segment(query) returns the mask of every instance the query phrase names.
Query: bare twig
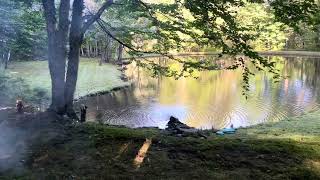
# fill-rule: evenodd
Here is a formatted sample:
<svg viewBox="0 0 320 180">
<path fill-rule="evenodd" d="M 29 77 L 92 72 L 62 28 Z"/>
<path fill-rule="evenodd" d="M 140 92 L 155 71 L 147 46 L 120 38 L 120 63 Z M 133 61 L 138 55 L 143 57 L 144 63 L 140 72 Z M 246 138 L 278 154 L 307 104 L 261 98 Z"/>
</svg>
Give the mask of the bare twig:
<svg viewBox="0 0 320 180">
<path fill-rule="evenodd" d="M 81 30 L 82 34 L 84 34 L 87 29 L 96 21 L 100 18 L 104 11 L 114 3 L 113 0 L 106 0 L 100 8 L 97 13 L 93 15 L 90 19 L 85 22 Z"/>
</svg>

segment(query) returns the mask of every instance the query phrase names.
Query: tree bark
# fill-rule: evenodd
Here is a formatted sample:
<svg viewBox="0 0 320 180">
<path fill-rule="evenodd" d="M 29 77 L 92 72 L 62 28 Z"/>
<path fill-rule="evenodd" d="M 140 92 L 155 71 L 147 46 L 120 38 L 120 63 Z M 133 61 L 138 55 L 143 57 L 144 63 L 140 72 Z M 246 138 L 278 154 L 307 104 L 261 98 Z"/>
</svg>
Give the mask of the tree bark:
<svg viewBox="0 0 320 180">
<path fill-rule="evenodd" d="M 66 107 L 68 116 L 76 117 L 73 107 L 74 94 L 76 89 L 77 79 L 78 75 L 79 59 L 80 48 L 84 38 L 84 34 L 87 29 L 91 24 L 88 24 L 88 22 L 82 26 L 81 22 L 82 18 L 82 13 L 84 6 L 84 0 L 74 0 L 73 4 L 72 19 L 69 38 L 70 47 L 68 63 L 66 81 L 65 91 Z M 107 0 L 104 4 L 98 11 L 98 13 L 93 16 L 94 20 L 88 20 L 93 23 L 96 19 L 100 17 L 102 13 L 107 7 L 111 6 L 113 2 L 112 0 Z"/>
<path fill-rule="evenodd" d="M 108 0 L 104 2 L 102 6 L 94 16 L 82 25 L 82 13 L 84 6 L 83 0 L 73 0 L 72 19 L 71 28 L 69 22 L 70 0 L 61 0 L 59 10 L 59 22 L 57 25 L 55 2 L 55 0 L 41 0 L 44 8 L 44 15 L 46 20 L 46 24 L 48 37 L 48 62 L 52 85 L 52 95 L 50 109 L 51 109 L 59 114 L 63 114 L 67 113 L 69 115 L 76 116 L 73 110 L 73 100 L 77 81 L 81 44 L 83 40 L 84 34 L 89 27 L 99 18 L 106 8 L 113 4 L 113 0 Z M 69 34 L 69 43 L 70 47 L 68 59 L 68 63 L 66 62 L 67 52 L 68 32 Z M 90 55 L 90 49 L 88 46 L 87 51 L 88 55 Z M 66 63 L 68 64 L 66 73 Z M 68 31 L 70 26 L 70 32 Z M 88 41 L 87 45 L 90 45 Z"/>
<path fill-rule="evenodd" d="M 70 49 L 69 54 L 67 70 L 66 82 L 65 91 L 65 95 L 67 110 L 67 114 L 73 116 L 74 113 L 73 109 L 73 105 L 74 95 L 76 87 L 78 74 L 79 60 L 79 56 L 81 44 L 83 40 L 83 36 L 84 36 L 81 32 L 81 21 L 84 4 L 83 0 L 74 0 L 73 4 L 72 19 L 69 38 Z"/>
<path fill-rule="evenodd" d="M 65 0 L 60 2 L 59 15 L 59 22 L 57 30 L 56 10 L 55 6 L 54 1 L 50 0 L 42 0 L 44 8 L 48 37 L 48 63 L 51 77 L 52 91 L 52 95 L 50 109 L 60 114 L 65 114 L 65 100 L 64 96 L 65 76 L 66 55 L 67 51 L 66 45 L 69 22 L 68 18 L 69 16 L 70 0 Z"/>
</svg>

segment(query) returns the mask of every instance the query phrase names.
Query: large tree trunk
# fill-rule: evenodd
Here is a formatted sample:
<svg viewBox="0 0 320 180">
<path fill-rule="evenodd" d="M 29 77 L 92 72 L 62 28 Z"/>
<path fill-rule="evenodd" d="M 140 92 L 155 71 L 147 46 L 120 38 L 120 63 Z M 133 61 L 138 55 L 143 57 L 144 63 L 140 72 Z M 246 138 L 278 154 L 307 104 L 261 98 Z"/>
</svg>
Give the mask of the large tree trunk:
<svg viewBox="0 0 320 180">
<path fill-rule="evenodd" d="M 65 0 L 60 2 L 59 15 L 59 22 L 57 30 L 56 10 L 55 6 L 54 1 L 50 0 L 42 0 L 43 4 L 45 13 L 45 17 L 47 26 L 48 38 L 48 61 L 51 78 L 52 86 L 52 95 L 50 109 L 60 114 L 65 114 L 65 100 L 64 96 L 65 78 L 65 70 L 67 49 L 66 47 L 69 22 L 68 17 L 69 19 L 70 0 Z"/>
<path fill-rule="evenodd" d="M 76 116 L 73 110 L 73 100 L 77 81 L 79 62 L 79 56 L 81 44 L 83 40 L 83 36 L 85 32 L 101 15 L 105 9 L 113 4 L 113 0 L 108 0 L 104 2 L 102 6 L 95 15 L 85 23 L 81 24 L 82 18 L 82 13 L 84 5 L 83 0 L 73 0 L 72 21 L 70 30 L 70 34 L 69 31 L 69 22 L 70 0 L 61 0 L 59 10 L 59 22 L 57 25 L 55 2 L 55 0 L 42 0 L 47 27 L 48 39 L 48 61 L 52 84 L 52 100 L 50 108 L 59 114 L 64 114 L 67 112 L 68 115 Z M 68 64 L 66 73 L 66 66 L 67 48 L 66 46 L 69 32 L 69 42 L 70 47 Z M 87 53 L 90 53 L 90 48 L 87 48 Z"/>
<path fill-rule="evenodd" d="M 79 56 L 81 44 L 83 39 L 83 35 L 81 32 L 81 20 L 83 8 L 83 0 L 74 0 L 73 5 L 72 18 L 72 22 L 71 24 L 69 40 L 70 46 L 69 56 L 67 70 L 66 82 L 65 91 L 65 97 L 67 108 L 67 112 L 69 116 L 74 116 L 73 103 L 75 90 L 76 88 L 78 74 L 79 60 Z"/>
<path fill-rule="evenodd" d="M 51 46 L 49 46 L 49 52 L 48 56 L 49 60 L 49 66 L 52 84 L 52 96 L 50 108 L 60 114 L 63 114 L 65 111 L 64 86 L 65 88 L 65 65 L 66 61 L 65 56 L 61 53 L 62 50 L 58 48 L 54 42 L 53 42 Z M 51 38 L 49 38 L 49 41 L 52 41 Z"/>
</svg>

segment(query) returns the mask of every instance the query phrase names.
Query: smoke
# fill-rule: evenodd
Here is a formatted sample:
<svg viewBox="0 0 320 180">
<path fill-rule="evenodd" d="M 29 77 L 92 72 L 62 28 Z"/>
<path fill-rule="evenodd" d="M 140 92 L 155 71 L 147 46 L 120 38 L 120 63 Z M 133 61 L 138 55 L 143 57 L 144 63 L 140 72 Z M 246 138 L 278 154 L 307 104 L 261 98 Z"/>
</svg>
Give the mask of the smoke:
<svg viewBox="0 0 320 180">
<path fill-rule="evenodd" d="M 26 113 L 24 114 L 18 114 L 14 111 L 6 112 L 0 110 L 0 180 L 2 174 L 6 175 L 11 173 L 17 175 L 25 173 L 29 168 L 33 167 L 36 163 L 35 155 L 42 149 L 42 145 L 55 145 L 51 143 L 64 142 L 67 137 L 66 131 L 64 127 L 61 123 L 57 121 L 57 117 L 55 113 L 46 112 L 33 114 Z"/>
<path fill-rule="evenodd" d="M 25 162 L 26 146 L 26 139 L 27 135 L 26 131 L 22 130 L 18 128 L 10 127 L 10 126 L 7 121 L 2 121 L 0 124 L 0 173 L 2 173 L 10 170 L 17 171 L 17 172 L 21 170 L 22 170 L 24 162 Z"/>
</svg>

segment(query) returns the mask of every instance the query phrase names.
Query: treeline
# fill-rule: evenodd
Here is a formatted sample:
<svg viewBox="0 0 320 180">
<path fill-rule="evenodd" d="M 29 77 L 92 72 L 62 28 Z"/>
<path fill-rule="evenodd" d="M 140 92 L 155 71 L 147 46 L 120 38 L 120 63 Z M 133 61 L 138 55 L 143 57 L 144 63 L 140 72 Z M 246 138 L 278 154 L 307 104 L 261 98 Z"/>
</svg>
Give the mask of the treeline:
<svg viewBox="0 0 320 180">
<path fill-rule="evenodd" d="M 0 61 L 6 65 L 10 60 L 19 60 L 23 61 L 28 60 L 42 60 L 46 59 L 47 51 L 47 37 L 45 29 L 45 23 L 43 15 L 42 7 L 40 5 L 36 6 L 28 7 L 21 3 L 18 3 L 14 1 L 2 0 L 0 3 L 0 17 L 1 15 L 0 24 L 1 22 L 0 31 L 0 57 L 2 61 Z"/>
<path fill-rule="evenodd" d="M 280 22 L 276 22 L 274 13 L 270 10 L 268 6 L 261 4 L 248 3 L 246 6 L 239 9 L 238 16 L 238 21 L 246 28 L 251 29 L 251 34 L 256 38 L 252 43 L 251 41 L 251 46 L 260 51 L 275 50 L 305 50 L 320 51 L 320 27 L 315 27 L 309 26 L 305 24 L 297 24 L 299 31 L 294 31 L 294 29 Z"/>
<path fill-rule="evenodd" d="M 47 60 L 47 38 L 42 6 L 41 3 L 35 3 L 31 6 L 27 6 L 17 1 L 5 0 L 1 0 L 0 3 L 0 60 L 2 65 L 6 67 L 9 61 Z M 320 50 L 320 27 L 308 27 L 303 24 L 299 25 L 301 28 L 299 33 L 294 32 L 293 30 L 283 24 L 276 22 L 273 14 L 264 4 L 254 4 L 248 3 L 246 6 L 238 10 L 238 21 L 246 28 L 250 29 L 252 35 L 256 39 L 250 44 L 257 50 L 311 50 L 316 51 Z M 102 30 L 100 26 L 95 23 L 86 34 L 80 50 L 81 57 L 99 58 L 101 63 L 115 62 L 120 60 L 126 52 L 126 48 L 107 33 Z M 135 44 L 135 49 L 146 50 L 151 50 L 155 43 L 151 45 L 142 37 L 136 37 L 132 34 L 128 38 L 124 36 L 136 31 L 146 31 L 146 26 L 147 22 L 144 22 L 140 19 L 132 19 L 131 15 L 124 13 L 120 16 L 112 16 L 112 12 L 102 17 L 114 27 L 111 33 L 117 37 L 133 43 L 128 44 Z M 220 50 L 213 47 L 198 47 L 195 43 L 190 42 L 181 45 L 183 46 L 180 51 L 188 52 L 195 51 L 213 51 Z M 316 32 L 310 28 L 317 28 Z"/>
<path fill-rule="evenodd" d="M 124 53 L 124 46 L 110 37 L 110 36 L 100 33 L 95 37 L 91 37 L 89 36 L 90 34 L 86 36 L 84 42 L 82 45 L 80 49 L 80 55 L 81 57 L 94 58 L 98 58 L 100 59 L 100 63 L 106 63 L 115 62 L 120 63 Z"/>
<path fill-rule="evenodd" d="M 313 32 L 307 29 L 303 30 L 306 32 L 302 33 L 292 33 L 287 39 L 284 49 L 289 50 L 304 50 L 319 51 L 320 49 L 320 27 L 318 27 L 316 32 Z"/>
</svg>

